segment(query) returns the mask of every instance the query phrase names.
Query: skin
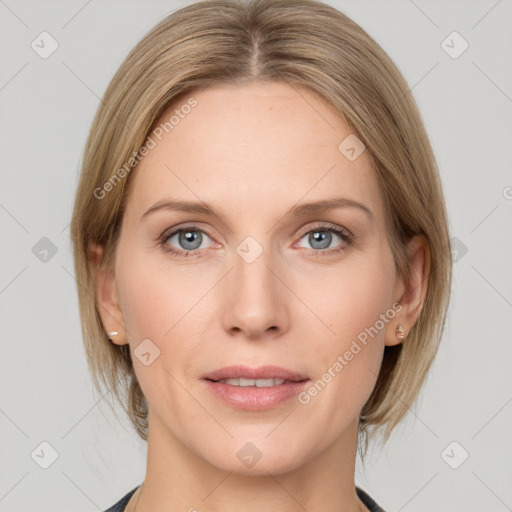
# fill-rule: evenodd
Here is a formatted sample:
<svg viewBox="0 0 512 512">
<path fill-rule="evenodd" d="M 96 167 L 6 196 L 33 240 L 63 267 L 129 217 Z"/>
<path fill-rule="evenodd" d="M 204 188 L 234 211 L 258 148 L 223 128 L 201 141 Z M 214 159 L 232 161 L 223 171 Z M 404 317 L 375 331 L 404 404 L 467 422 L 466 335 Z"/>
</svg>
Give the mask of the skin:
<svg viewBox="0 0 512 512">
<path fill-rule="evenodd" d="M 175 510 L 222 511 L 367 511 L 356 494 L 354 480 L 358 417 L 375 385 L 385 346 L 400 343 L 394 330 L 400 322 L 407 335 L 422 309 L 429 267 L 428 246 L 424 237 L 413 237 L 407 248 L 411 263 L 411 277 L 406 283 L 397 275 L 386 232 L 383 198 L 367 152 L 350 162 L 337 147 L 351 132 L 342 116 L 308 89 L 279 82 L 212 86 L 193 95 L 199 103 L 134 169 L 113 271 L 96 271 L 99 310 L 105 330 L 118 330 L 114 343 L 129 344 L 132 351 L 146 338 L 160 349 L 160 356 L 147 366 L 133 356 L 136 374 L 149 405 L 149 434 L 146 478 L 128 504 L 127 511 Z M 208 392 L 200 376 L 232 363 L 253 366 L 272 364 L 307 374 L 315 382 L 349 348 L 353 340 L 398 301 L 403 309 L 305 406 L 293 398 L 269 410 L 257 412 L 236 410 Z M 197 257 L 171 255 L 164 246 L 186 251 L 177 234 L 160 245 L 158 237 L 173 227 L 188 227 L 205 230 Z M 337 195 L 362 203 L 373 212 L 372 219 L 360 208 L 346 207 L 311 213 L 302 217 L 285 215 L 295 204 L 330 199 Z M 159 200 L 172 199 L 209 203 L 217 216 L 162 210 L 140 217 Z M 235 250 L 249 234 L 264 250 L 253 263 L 246 262 Z M 248 441 L 254 444 L 263 456 L 251 469 L 242 464 L 236 454 Z M 349 244 L 330 230 L 329 223 L 350 231 L 354 240 Z M 316 231 L 332 237 L 327 249 L 312 237 Z M 93 261 L 101 259 L 101 247 L 93 247 Z M 168 119 L 175 105 L 161 119 Z M 332 255 L 324 252 L 342 248 Z"/>
</svg>

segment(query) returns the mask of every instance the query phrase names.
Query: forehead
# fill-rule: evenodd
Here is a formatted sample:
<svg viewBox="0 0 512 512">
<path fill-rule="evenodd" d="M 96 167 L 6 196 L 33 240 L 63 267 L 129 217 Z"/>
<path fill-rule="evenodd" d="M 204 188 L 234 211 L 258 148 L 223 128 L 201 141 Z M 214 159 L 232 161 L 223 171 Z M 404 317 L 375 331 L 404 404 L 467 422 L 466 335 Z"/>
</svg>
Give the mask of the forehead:
<svg viewBox="0 0 512 512">
<path fill-rule="evenodd" d="M 342 195 L 348 198 L 371 204 L 378 214 L 382 206 L 378 185 L 366 150 L 356 160 L 350 160 L 340 149 L 341 142 L 354 135 L 340 113 L 331 105 L 307 88 L 282 82 L 256 82 L 245 86 L 225 85 L 212 86 L 182 97 L 161 116 L 160 125 L 167 123 L 167 130 L 160 129 L 159 136 L 151 135 L 155 145 L 144 157 L 131 176 L 129 209 L 140 214 L 157 201 L 167 196 L 195 201 L 205 201 L 228 210 L 230 205 L 239 212 L 246 211 L 261 213 L 275 209 L 276 213 L 304 198 L 308 202 Z M 184 108 L 192 97 L 196 103 L 193 108 Z M 169 121 L 173 115 L 172 129 Z"/>
</svg>

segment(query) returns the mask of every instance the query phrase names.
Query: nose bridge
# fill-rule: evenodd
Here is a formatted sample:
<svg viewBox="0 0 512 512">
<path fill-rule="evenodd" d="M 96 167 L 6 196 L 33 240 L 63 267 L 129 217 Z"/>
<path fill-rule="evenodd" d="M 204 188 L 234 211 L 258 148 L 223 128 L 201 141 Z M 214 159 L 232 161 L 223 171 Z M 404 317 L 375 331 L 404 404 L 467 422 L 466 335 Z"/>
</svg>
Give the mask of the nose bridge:
<svg viewBox="0 0 512 512">
<path fill-rule="evenodd" d="M 256 247 L 250 243 L 244 242 L 237 249 L 237 255 L 235 258 L 235 269 L 234 273 L 236 284 L 241 293 L 256 297 L 265 290 L 269 293 L 271 286 L 271 278 L 272 274 L 269 269 L 272 265 L 273 256 L 268 248 L 262 249 L 260 254 Z"/>
<path fill-rule="evenodd" d="M 262 335 L 269 327 L 284 329 L 286 317 L 282 285 L 274 274 L 278 256 L 271 251 L 272 244 L 268 238 L 259 237 L 262 243 L 252 236 L 248 236 L 237 245 L 233 256 L 233 267 L 229 287 L 229 299 L 226 308 L 226 328 L 230 329 L 237 328 L 252 336 Z"/>
</svg>

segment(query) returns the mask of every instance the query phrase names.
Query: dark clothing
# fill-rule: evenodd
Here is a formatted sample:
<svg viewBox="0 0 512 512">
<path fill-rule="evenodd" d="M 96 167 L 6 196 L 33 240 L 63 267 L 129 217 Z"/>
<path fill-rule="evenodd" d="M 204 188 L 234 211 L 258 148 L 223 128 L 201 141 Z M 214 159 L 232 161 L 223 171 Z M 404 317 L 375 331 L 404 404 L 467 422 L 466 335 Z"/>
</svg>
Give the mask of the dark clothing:
<svg viewBox="0 0 512 512">
<path fill-rule="evenodd" d="M 360 488 L 356 486 L 356 491 L 358 496 L 368 509 L 372 512 L 385 512 L 365 491 Z M 138 487 L 136 487 L 115 504 L 111 507 L 104 512 L 123 512 L 127 504 L 131 497 Z"/>
<path fill-rule="evenodd" d="M 131 497 L 137 489 L 140 486 L 138 486 L 129 492 L 115 504 L 106 510 L 105 512 L 123 512 L 125 508 Z"/>
<path fill-rule="evenodd" d="M 356 486 L 356 491 L 358 496 L 365 505 L 370 511 L 371 512 L 385 512 L 383 508 L 378 505 L 373 498 L 362 489 Z"/>
</svg>

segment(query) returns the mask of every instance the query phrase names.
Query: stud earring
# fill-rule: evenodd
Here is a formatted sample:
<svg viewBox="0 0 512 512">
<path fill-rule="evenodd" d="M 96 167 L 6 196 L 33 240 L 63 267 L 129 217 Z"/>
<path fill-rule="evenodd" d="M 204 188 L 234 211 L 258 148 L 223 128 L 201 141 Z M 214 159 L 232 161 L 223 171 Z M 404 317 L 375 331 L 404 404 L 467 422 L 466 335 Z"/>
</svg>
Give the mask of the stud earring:
<svg viewBox="0 0 512 512">
<path fill-rule="evenodd" d="M 110 331 L 109 333 L 108 331 L 109 341 L 112 342 L 112 339 L 111 338 L 118 335 L 118 332 L 116 331 Z"/>
<path fill-rule="evenodd" d="M 400 323 L 396 328 L 396 335 L 398 339 L 403 340 L 405 337 L 405 332 L 403 327 Z"/>
</svg>

